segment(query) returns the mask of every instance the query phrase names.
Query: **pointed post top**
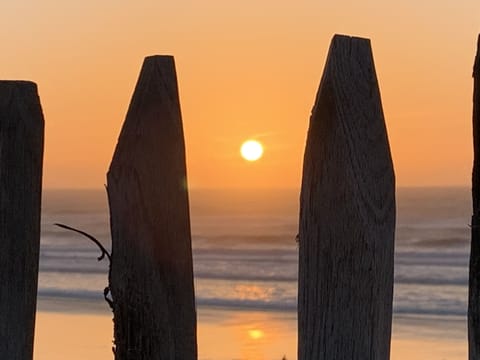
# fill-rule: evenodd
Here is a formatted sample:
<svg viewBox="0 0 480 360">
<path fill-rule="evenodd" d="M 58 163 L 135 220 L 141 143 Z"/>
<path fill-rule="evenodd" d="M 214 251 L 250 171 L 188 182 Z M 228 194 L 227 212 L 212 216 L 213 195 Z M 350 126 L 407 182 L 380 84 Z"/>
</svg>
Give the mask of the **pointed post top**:
<svg viewBox="0 0 480 360">
<path fill-rule="evenodd" d="M 473 112 L 472 121 L 473 135 L 474 155 L 472 179 L 472 201 L 474 217 L 480 222 L 480 33 L 477 42 L 477 47 L 472 76 L 474 78 L 473 83 L 474 88 L 473 91 Z M 480 354 L 480 341 L 479 343 L 478 350 Z"/>
<path fill-rule="evenodd" d="M 169 55 L 152 55 L 144 58 L 143 64 L 141 69 L 141 73 L 148 72 L 153 69 L 158 69 L 160 73 L 163 72 L 171 72 L 175 73 L 175 61 L 173 56 Z"/>
<path fill-rule="evenodd" d="M 155 54 L 157 55 L 150 55 L 145 57 L 144 62 L 144 63 L 149 62 L 163 63 L 164 62 L 174 62 L 174 56 L 172 55 L 161 55 Z"/>
<path fill-rule="evenodd" d="M 32 87 L 36 88 L 37 86 L 37 84 L 35 82 L 27 80 L 0 80 L 0 86 L 11 86 L 11 87 L 15 86 L 28 87 Z"/>
<path fill-rule="evenodd" d="M 394 176 L 379 87 L 375 67 L 370 39 L 340 35 L 335 35 L 332 40 L 323 73 L 310 121 L 309 137 L 311 137 L 311 144 L 307 146 L 306 152 L 313 146 L 314 157 L 318 157 L 322 150 L 330 146 L 338 151 L 341 146 L 345 152 L 352 155 L 348 157 L 349 166 L 358 181 L 354 184 L 365 182 L 364 186 L 359 186 L 359 191 L 364 192 L 364 197 L 372 199 L 371 206 L 381 212 L 388 202 L 384 201 L 394 183 Z M 381 184 L 369 181 L 372 176 L 381 179 Z M 326 144 L 327 140 L 333 144 Z M 338 132 L 332 131 L 334 127 Z"/>
<path fill-rule="evenodd" d="M 332 39 L 332 44 L 343 42 L 364 42 L 370 44 L 370 39 L 366 38 L 359 37 L 342 34 L 335 34 Z"/>
<path fill-rule="evenodd" d="M 139 166 L 143 162 L 147 168 L 154 166 L 149 163 L 155 159 L 139 154 L 151 154 L 159 151 L 167 156 L 171 156 L 170 142 L 179 140 L 179 146 L 183 147 L 183 135 L 182 122 L 174 57 L 169 55 L 154 55 L 145 57 L 136 85 L 119 138 L 111 164 L 110 171 L 116 167 L 120 158 L 124 156 L 132 159 L 138 157 L 135 166 Z"/>
<path fill-rule="evenodd" d="M 329 50 L 327 61 L 327 66 L 331 57 L 335 56 L 335 61 L 348 61 L 349 59 L 356 58 L 362 60 L 362 63 L 369 62 L 373 62 L 373 56 L 371 48 L 371 43 L 370 39 L 352 36 L 337 34 L 335 34 L 332 39 Z M 348 66 L 352 66 L 350 63 Z M 360 63 L 359 66 L 363 66 Z"/>
<path fill-rule="evenodd" d="M 339 51 L 344 58 L 348 58 L 357 55 L 356 52 L 369 52 L 368 57 L 373 57 L 371 49 L 371 43 L 370 39 L 352 36 L 337 34 L 335 34 L 332 39 L 329 51 L 329 58 L 332 53 Z M 344 55 L 347 54 L 347 56 Z"/>
<path fill-rule="evenodd" d="M 478 35 L 477 44 L 477 52 L 475 57 L 475 61 L 473 71 L 473 77 L 479 76 L 480 68 L 480 34 Z"/>
<path fill-rule="evenodd" d="M 0 91 L 3 95 L 3 104 L 7 99 L 6 94 L 12 94 L 13 91 L 17 94 L 21 94 L 21 97 L 28 97 L 30 101 L 33 99 L 38 98 L 38 93 L 37 84 L 31 81 L 21 80 L 0 80 Z"/>
<path fill-rule="evenodd" d="M 0 115 L 2 121 L 12 121 L 11 112 L 12 106 L 17 109 L 22 109 L 22 111 L 16 111 L 17 116 L 30 125 L 36 126 L 32 124 L 41 124 L 42 128 L 44 123 L 42 110 L 38 93 L 37 84 L 31 81 L 19 80 L 0 80 Z"/>
<path fill-rule="evenodd" d="M 147 97 L 147 101 L 151 101 L 155 102 L 168 100 L 176 102 L 172 106 L 178 106 L 178 93 L 176 71 L 174 57 L 169 55 L 153 55 L 145 57 L 136 86 L 129 112 L 136 108 L 139 95 L 143 97 L 144 102 Z"/>
</svg>

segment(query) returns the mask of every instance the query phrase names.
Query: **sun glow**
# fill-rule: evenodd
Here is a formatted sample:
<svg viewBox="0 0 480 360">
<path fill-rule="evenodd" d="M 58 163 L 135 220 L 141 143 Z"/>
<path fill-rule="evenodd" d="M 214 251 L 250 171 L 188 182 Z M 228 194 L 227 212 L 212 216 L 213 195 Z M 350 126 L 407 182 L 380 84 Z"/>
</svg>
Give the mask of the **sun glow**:
<svg viewBox="0 0 480 360">
<path fill-rule="evenodd" d="M 264 337 L 264 332 L 262 330 L 256 329 L 252 329 L 248 331 L 248 333 L 249 337 L 254 340 L 258 340 Z"/>
<path fill-rule="evenodd" d="M 255 161 L 261 158 L 263 154 L 263 147 L 261 143 L 255 140 L 246 140 L 242 145 L 240 151 L 241 155 L 245 160 L 250 161 Z"/>
</svg>

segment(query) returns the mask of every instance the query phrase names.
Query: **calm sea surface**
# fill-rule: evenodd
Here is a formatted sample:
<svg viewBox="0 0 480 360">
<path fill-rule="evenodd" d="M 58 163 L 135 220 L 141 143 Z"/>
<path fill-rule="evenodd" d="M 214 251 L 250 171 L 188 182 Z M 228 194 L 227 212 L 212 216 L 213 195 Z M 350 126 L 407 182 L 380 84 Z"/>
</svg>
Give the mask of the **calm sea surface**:
<svg viewBox="0 0 480 360">
<path fill-rule="evenodd" d="M 229 190 L 192 190 L 190 196 L 196 299 L 198 307 L 219 307 L 236 310 L 280 311 L 294 316 L 296 309 L 298 250 L 295 240 L 298 224 L 298 191 L 288 190 Z M 469 190 L 465 188 L 409 188 L 397 190 L 397 220 L 395 266 L 394 331 L 424 333 L 444 327 L 450 337 L 466 338 L 465 320 L 467 303 L 470 205 Z M 82 312 L 99 311 L 110 312 L 103 298 L 103 289 L 107 283 L 108 263 L 96 261 L 98 250 L 92 243 L 77 234 L 55 227 L 53 223 L 58 222 L 79 228 L 95 236 L 110 249 L 110 241 L 106 195 L 102 190 L 48 191 L 44 191 L 39 286 L 39 309 Z"/>
</svg>

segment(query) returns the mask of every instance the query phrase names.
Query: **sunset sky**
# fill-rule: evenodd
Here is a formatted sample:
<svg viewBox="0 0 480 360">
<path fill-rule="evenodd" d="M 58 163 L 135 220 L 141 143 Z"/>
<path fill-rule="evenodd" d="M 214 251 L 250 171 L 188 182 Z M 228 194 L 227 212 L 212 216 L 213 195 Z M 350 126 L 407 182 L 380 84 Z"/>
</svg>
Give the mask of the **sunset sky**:
<svg viewBox="0 0 480 360">
<path fill-rule="evenodd" d="M 188 180 L 192 188 L 266 187 L 281 188 L 299 187 L 304 148 L 309 117 L 332 36 L 335 32 L 371 38 L 397 179 L 398 186 L 468 185 L 470 181 L 471 153 L 472 67 L 480 25 L 480 0 L 330 1 L 308 0 L 242 0 L 165 1 L 89 0 L 76 1 L 54 0 L 2 0 L 0 6 L 0 79 L 27 79 L 37 82 L 46 121 L 44 188 L 101 188 L 105 182 L 105 177 L 143 59 L 147 55 L 164 54 L 175 55 L 187 149 Z M 250 137 L 264 143 L 265 154 L 258 162 L 248 162 L 240 158 L 240 144 Z"/>
</svg>

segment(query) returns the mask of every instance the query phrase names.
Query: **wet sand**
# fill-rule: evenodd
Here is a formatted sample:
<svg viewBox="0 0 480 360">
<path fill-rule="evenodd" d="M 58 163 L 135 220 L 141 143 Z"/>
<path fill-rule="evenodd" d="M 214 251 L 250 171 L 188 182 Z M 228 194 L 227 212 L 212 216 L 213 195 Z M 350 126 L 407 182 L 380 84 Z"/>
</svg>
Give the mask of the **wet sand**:
<svg viewBox="0 0 480 360">
<path fill-rule="evenodd" d="M 296 321 L 294 313 L 247 311 L 236 311 L 212 308 L 199 308 L 198 313 L 198 343 L 200 360 L 230 360 L 234 359 L 257 360 L 280 360 L 284 355 L 289 359 L 296 359 Z M 86 359 L 97 360 L 114 359 L 111 348 L 112 344 L 113 323 L 111 315 L 98 313 L 81 314 L 68 312 L 60 312 L 38 311 L 35 344 L 35 360 L 82 360 Z M 448 324 L 439 324 L 425 320 L 410 319 L 405 321 L 396 321 L 393 332 L 391 360 L 464 360 L 467 356 L 466 341 L 455 327 L 463 327 L 463 322 L 453 321 L 446 331 L 441 332 Z"/>
</svg>

